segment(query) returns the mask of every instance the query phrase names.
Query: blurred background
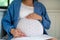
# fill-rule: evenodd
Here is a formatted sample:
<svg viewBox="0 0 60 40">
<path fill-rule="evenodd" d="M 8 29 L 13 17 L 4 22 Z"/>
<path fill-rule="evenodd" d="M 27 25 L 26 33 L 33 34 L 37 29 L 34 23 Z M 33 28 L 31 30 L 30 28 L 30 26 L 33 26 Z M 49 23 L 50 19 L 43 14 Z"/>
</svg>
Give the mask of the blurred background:
<svg viewBox="0 0 60 40">
<path fill-rule="evenodd" d="M 60 0 L 37 0 L 40 2 L 44 4 L 46 8 L 51 21 L 51 27 L 48 31 L 47 29 L 48 34 L 52 36 L 58 38 L 56 39 L 60 40 Z M 6 11 L 8 6 L 10 5 L 13 0 L 0 0 L 0 38 L 4 37 L 2 35 L 4 34 L 2 30 L 1 21 L 2 18 L 5 13 L 5 11 Z"/>
<path fill-rule="evenodd" d="M 42 2 L 45 6 L 46 8 L 51 21 L 51 27 L 48 31 L 48 34 L 52 36 L 58 38 L 56 39 L 60 40 L 60 0 L 39 0 L 39 2 Z"/>
</svg>

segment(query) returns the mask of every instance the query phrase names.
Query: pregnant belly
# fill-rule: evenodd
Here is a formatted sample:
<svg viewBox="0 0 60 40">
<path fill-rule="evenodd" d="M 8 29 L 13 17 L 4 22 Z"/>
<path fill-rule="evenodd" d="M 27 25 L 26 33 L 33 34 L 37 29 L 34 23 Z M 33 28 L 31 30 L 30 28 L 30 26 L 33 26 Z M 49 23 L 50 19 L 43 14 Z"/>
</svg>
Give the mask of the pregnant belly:
<svg viewBox="0 0 60 40">
<path fill-rule="evenodd" d="M 18 24 L 17 27 L 17 29 L 19 29 L 28 36 L 41 36 L 43 33 L 43 27 L 39 21 L 31 19 L 21 19 Z"/>
</svg>

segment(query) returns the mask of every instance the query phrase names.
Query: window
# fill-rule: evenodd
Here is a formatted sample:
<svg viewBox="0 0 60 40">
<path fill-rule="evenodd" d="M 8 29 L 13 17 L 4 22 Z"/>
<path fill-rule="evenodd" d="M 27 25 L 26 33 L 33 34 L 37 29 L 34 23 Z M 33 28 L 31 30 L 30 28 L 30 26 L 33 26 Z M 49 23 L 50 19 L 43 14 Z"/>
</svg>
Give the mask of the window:
<svg viewBox="0 0 60 40">
<path fill-rule="evenodd" d="M 13 0 L 0 0 L 0 8 L 4 9 L 8 7 L 9 5 Z"/>
<path fill-rule="evenodd" d="M 0 0 L 0 6 L 7 6 L 8 4 L 7 5 L 8 0 Z"/>
</svg>

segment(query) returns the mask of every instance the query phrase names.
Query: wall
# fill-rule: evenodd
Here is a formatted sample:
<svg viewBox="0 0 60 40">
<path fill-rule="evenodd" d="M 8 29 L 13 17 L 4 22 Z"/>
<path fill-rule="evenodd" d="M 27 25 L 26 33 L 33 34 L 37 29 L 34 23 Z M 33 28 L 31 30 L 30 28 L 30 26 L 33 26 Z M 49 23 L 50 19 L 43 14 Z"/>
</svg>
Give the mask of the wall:
<svg viewBox="0 0 60 40">
<path fill-rule="evenodd" d="M 60 17 L 59 19 L 60 15 L 60 3 L 59 5 L 60 1 L 60 0 L 38 0 L 41 2 L 45 5 L 46 8 L 51 21 L 51 27 L 48 31 L 48 34 L 59 39 L 60 39 Z"/>
<path fill-rule="evenodd" d="M 0 39 L 2 36 L 2 30 L 1 21 L 5 11 L 7 10 L 5 9 L 0 9 Z"/>
<path fill-rule="evenodd" d="M 60 10 L 51 10 L 49 11 L 48 12 L 49 16 L 51 20 L 51 27 L 49 31 L 48 30 L 49 35 L 53 36 L 59 39 L 60 37 L 60 17 L 59 19 L 60 15 Z"/>
<path fill-rule="evenodd" d="M 0 11 L 0 39 L 2 34 L 1 33 L 2 30 L 1 27 L 2 29 L 1 25 L 1 21 L 3 14 L 3 13 L 4 12 Z"/>
<path fill-rule="evenodd" d="M 41 2 L 45 5 L 48 10 L 60 10 L 60 0 L 38 0 Z"/>
</svg>

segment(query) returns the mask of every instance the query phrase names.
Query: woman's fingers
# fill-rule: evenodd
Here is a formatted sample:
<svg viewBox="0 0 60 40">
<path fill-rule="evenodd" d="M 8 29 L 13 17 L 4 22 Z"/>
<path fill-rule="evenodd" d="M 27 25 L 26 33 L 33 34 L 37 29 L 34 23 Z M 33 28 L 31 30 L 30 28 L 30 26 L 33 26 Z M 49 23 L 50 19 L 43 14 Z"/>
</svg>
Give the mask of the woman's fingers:
<svg viewBox="0 0 60 40">
<path fill-rule="evenodd" d="M 33 19 L 34 15 L 33 14 L 29 14 L 31 15 L 26 16 L 26 18 L 31 19 Z"/>
<path fill-rule="evenodd" d="M 29 15 L 25 18 L 32 19 L 38 20 L 42 21 L 42 16 L 35 14 L 37 13 L 33 13 Z"/>
<path fill-rule="evenodd" d="M 13 34 L 13 35 L 15 38 L 20 36 L 18 30 L 15 30 Z"/>
<path fill-rule="evenodd" d="M 26 36 L 23 32 L 22 34 L 21 32 L 20 37 L 26 37 Z"/>
<path fill-rule="evenodd" d="M 25 37 L 26 35 L 24 33 L 17 29 L 15 29 L 12 31 L 12 35 L 16 38 L 17 37 Z"/>
<path fill-rule="evenodd" d="M 20 36 L 26 36 L 21 30 L 17 29 Z"/>
</svg>

